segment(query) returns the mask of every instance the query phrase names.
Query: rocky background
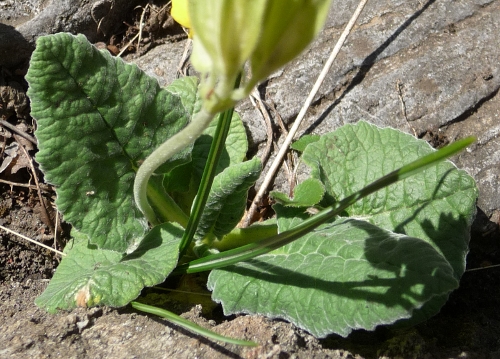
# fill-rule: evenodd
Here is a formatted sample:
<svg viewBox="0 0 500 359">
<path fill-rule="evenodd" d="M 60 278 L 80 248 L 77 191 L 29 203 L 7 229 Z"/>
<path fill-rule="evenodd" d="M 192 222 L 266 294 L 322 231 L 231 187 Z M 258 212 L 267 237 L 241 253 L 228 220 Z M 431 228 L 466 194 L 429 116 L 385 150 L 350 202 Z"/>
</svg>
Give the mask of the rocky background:
<svg viewBox="0 0 500 359">
<path fill-rule="evenodd" d="M 427 140 L 436 147 L 470 135 L 476 136 L 478 142 L 452 160 L 475 178 L 479 187 L 478 218 L 474 224 L 472 250 L 468 265 L 483 266 L 499 263 L 500 196 L 499 192 L 500 158 L 500 0 L 381 0 L 369 2 L 348 39 L 307 115 L 300 132 L 321 134 L 363 119 L 383 127 L 390 126 Z M 211 357 L 249 358 L 328 357 L 445 357 L 500 358 L 500 316 L 497 302 L 500 280 L 500 269 L 488 269 L 465 275 L 461 287 L 443 310 L 444 319 L 433 319 L 419 327 L 401 332 L 380 329 L 374 333 L 355 333 L 348 341 L 334 337 L 319 341 L 283 322 L 251 317 L 232 318 L 227 324 L 205 319 L 198 308 L 187 309 L 185 316 L 227 335 L 243 335 L 264 345 L 252 350 L 211 343 L 165 325 L 163 321 L 126 311 L 93 310 L 47 316 L 34 306 L 33 299 L 45 286 L 44 278 L 50 278 L 50 270 L 46 268 L 44 274 L 37 277 L 11 275 L 1 286 L 0 357 L 53 357 L 56 351 L 66 357 Z M 0 116 L 15 125 L 30 129 L 28 101 L 25 96 L 26 84 L 23 79 L 37 36 L 64 31 L 85 34 L 89 40 L 116 54 L 125 48 L 124 59 L 135 63 L 164 86 L 178 75 L 186 45 L 184 32 L 169 19 L 167 1 L 150 2 L 145 18 L 144 39 L 139 46 L 128 43 L 138 31 L 138 21 L 147 2 L 119 0 L 0 0 Z M 249 99 L 238 106 L 252 143 L 251 155 L 263 155 L 270 139 L 280 142 L 280 121 L 287 125 L 293 121 L 341 32 L 357 5 L 356 0 L 334 1 L 325 28 L 318 38 L 304 54 L 268 79 L 258 90 L 271 118 L 270 130 L 259 110 Z M 276 178 L 276 187 L 286 190 L 293 179 L 285 169 Z M 457 315 L 461 304 L 470 309 L 470 317 Z"/>
</svg>

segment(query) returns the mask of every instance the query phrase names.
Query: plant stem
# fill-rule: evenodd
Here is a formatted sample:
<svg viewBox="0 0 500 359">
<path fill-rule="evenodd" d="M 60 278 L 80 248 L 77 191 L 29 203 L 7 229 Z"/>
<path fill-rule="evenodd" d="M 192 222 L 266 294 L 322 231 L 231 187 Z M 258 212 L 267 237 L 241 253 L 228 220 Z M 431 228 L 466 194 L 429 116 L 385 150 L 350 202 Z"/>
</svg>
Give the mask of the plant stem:
<svg viewBox="0 0 500 359">
<path fill-rule="evenodd" d="M 189 124 L 182 130 L 173 136 L 161 145 L 149 156 L 146 159 L 138 169 L 134 183 L 134 198 L 137 205 L 148 221 L 154 225 L 159 224 L 154 211 L 148 202 L 147 193 L 148 181 L 156 169 L 195 141 L 209 125 L 215 114 L 203 108 L 197 113 Z"/>
<path fill-rule="evenodd" d="M 240 340 L 227 337 L 218 334 L 214 332 L 199 326 L 169 311 L 159 308 L 134 301 L 130 303 L 132 307 L 138 310 L 165 318 L 170 322 L 196 334 L 203 336 L 210 339 L 225 342 L 231 344 L 246 346 L 257 346 L 258 344 L 254 342 L 250 341 Z"/>
<path fill-rule="evenodd" d="M 247 260 L 269 252 L 290 243 L 308 233 L 327 221 L 335 217 L 345 209 L 361 199 L 381 189 L 413 175 L 457 153 L 475 141 L 474 137 L 469 137 L 453 143 L 437 151 L 425 156 L 386 175 L 373 182 L 359 191 L 347 197 L 304 221 L 296 227 L 270 238 L 224 252 L 207 256 L 203 258 L 189 262 L 176 268 L 173 273 L 177 274 L 184 273 L 193 273 L 210 270 L 223 267 Z"/>
<path fill-rule="evenodd" d="M 225 251 L 240 247 L 243 245 L 249 244 L 277 235 L 278 229 L 275 220 L 273 224 L 254 224 L 251 226 L 243 228 L 236 228 L 219 240 L 212 243 L 212 247 L 220 251 Z"/>
<path fill-rule="evenodd" d="M 185 229 L 188 223 L 189 217 L 178 205 L 172 198 L 168 193 L 150 182 L 148 186 L 147 191 L 148 198 L 152 206 L 158 215 L 161 222 L 172 221 L 180 224 Z"/>
<path fill-rule="evenodd" d="M 229 131 L 234 108 L 233 107 L 220 114 L 219 118 L 214 136 L 212 141 L 207 160 L 202 176 L 200 186 L 192 206 L 192 208 L 190 216 L 180 244 L 180 256 L 181 258 L 189 246 L 194 236 L 203 213 L 204 208 L 206 204 L 215 175 L 220 156 L 222 154 Z"/>
<path fill-rule="evenodd" d="M 203 213 L 216 172 L 217 166 L 225 144 L 229 132 L 234 109 L 233 105 L 220 115 L 211 145 L 202 176 L 199 189 L 193 203 L 191 212 L 186 229 L 181 240 L 179 258 L 182 257 L 191 243 L 194 236 Z M 234 81 L 234 88 L 238 88 L 240 83 L 242 74 L 240 73 Z M 228 88 L 223 91 L 230 91 Z"/>
</svg>

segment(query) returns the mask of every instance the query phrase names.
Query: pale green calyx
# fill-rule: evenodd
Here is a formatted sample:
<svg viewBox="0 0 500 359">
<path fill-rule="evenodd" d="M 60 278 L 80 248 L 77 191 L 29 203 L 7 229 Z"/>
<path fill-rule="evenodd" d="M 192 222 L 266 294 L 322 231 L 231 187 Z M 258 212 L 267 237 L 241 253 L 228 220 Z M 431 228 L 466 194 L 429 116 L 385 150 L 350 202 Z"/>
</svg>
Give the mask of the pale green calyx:
<svg viewBox="0 0 500 359">
<path fill-rule="evenodd" d="M 243 80 L 242 89 L 234 91 L 232 97 L 235 101 L 247 96 L 256 84 L 299 54 L 319 32 L 326 18 L 331 0 L 189 0 L 189 15 L 195 34 L 191 60 L 197 70 L 208 75 L 209 88 L 205 92 L 211 94 L 216 82 L 233 84 L 236 77 L 242 70 L 245 64 L 249 62 L 250 74 Z M 215 93 L 219 99 L 225 95 L 216 89 Z"/>
<path fill-rule="evenodd" d="M 234 77 L 234 73 L 238 73 L 255 48 L 260 34 L 261 23 L 254 20 L 262 18 L 266 0 L 225 0 L 201 1 L 189 1 L 189 10 L 192 26 L 196 33 L 194 53 L 192 59 L 194 65 L 200 72 L 214 72 L 219 77 Z"/>
<path fill-rule="evenodd" d="M 268 0 L 262 21 L 261 34 L 258 44 L 252 53 L 250 60 L 252 75 L 250 86 L 252 87 L 298 55 L 314 38 L 322 28 L 327 16 L 331 0 Z"/>
</svg>

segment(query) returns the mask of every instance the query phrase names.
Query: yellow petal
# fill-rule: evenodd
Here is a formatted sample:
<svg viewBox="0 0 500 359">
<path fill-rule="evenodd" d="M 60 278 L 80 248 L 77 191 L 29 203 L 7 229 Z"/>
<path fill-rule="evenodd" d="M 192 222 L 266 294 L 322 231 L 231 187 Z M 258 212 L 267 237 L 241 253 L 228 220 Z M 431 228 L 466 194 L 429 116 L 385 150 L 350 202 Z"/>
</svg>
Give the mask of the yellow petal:
<svg viewBox="0 0 500 359">
<path fill-rule="evenodd" d="M 186 28 L 190 28 L 191 26 L 188 9 L 188 0 L 172 0 L 172 4 L 171 15 L 174 19 L 177 22 Z"/>
</svg>

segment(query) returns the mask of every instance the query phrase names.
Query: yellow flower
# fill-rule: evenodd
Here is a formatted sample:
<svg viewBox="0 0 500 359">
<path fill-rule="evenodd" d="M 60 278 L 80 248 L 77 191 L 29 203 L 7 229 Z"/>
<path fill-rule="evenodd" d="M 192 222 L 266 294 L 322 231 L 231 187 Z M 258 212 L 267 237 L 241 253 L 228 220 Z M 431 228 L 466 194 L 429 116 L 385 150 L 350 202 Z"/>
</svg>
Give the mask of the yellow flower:
<svg viewBox="0 0 500 359">
<path fill-rule="evenodd" d="M 188 8 L 188 0 L 172 0 L 172 4 L 171 15 L 174 19 L 177 22 L 185 28 L 189 29 L 189 37 L 192 38 L 193 32 L 191 29 L 191 25 Z"/>
</svg>

